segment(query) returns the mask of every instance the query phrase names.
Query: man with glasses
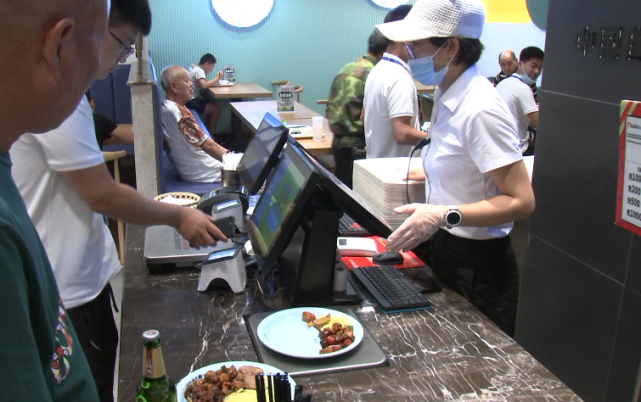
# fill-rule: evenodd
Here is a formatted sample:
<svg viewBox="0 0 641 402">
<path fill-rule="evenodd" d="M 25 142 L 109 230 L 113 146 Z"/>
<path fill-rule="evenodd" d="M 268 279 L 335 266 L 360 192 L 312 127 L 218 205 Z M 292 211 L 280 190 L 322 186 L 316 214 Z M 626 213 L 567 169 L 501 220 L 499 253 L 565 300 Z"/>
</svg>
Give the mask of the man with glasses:
<svg viewBox="0 0 641 402">
<path fill-rule="evenodd" d="M 381 60 L 372 70 L 368 76 L 365 85 L 363 108 L 365 135 L 367 158 L 405 157 L 409 155 L 413 147 L 420 140 L 426 137 L 425 133 L 419 130 L 420 123 L 419 116 L 417 91 L 407 63 L 409 55 L 404 42 L 388 41 L 386 51 L 383 55 Z M 385 19 L 385 23 L 401 20 L 410 12 L 412 5 L 402 5 L 388 14 L 394 16 Z"/>
<path fill-rule="evenodd" d="M 111 292 L 109 280 L 120 268 L 115 244 L 101 214 L 135 224 L 161 224 L 173 226 L 192 244 L 198 247 L 225 238 L 208 216 L 196 210 L 158 202 L 144 196 L 128 186 L 115 182 L 107 170 L 95 136 L 92 113 L 86 97 L 82 98 L 74 113 L 58 128 L 43 135 L 25 134 L 11 147 L 12 174 L 50 259 L 62 300 L 66 306 L 91 369 L 101 402 L 113 401 L 113 383 L 118 336 L 110 304 Z M 147 35 L 151 27 L 151 14 L 147 0 L 113 0 L 107 34 L 100 50 L 100 65 L 95 78 L 103 78 L 132 52 L 132 46 L 140 34 Z"/>
<path fill-rule="evenodd" d="M 544 52 L 537 47 L 526 47 L 521 52 L 517 72 L 512 75 L 512 79 L 508 79 L 504 80 L 497 85 L 496 89 L 507 104 L 518 126 L 519 142 L 519 147 L 524 155 L 533 154 L 534 136 L 532 129 L 536 129 L 538 125 L 539 113 L 539 108 L 533 92 L 536 88 L 536 81 L 542 72 Z"/>
</svg>

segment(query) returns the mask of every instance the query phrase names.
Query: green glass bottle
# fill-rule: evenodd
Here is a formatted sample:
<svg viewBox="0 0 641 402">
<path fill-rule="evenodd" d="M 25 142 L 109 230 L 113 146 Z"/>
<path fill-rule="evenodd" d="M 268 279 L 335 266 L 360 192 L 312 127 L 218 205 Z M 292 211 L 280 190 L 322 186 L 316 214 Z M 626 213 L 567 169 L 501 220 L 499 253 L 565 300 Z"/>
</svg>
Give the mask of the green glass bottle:
<svg viewBox="0 0 641 402">
<path fill-rule="evenodd" d="M 144 347 L 143 358 L 143 378 L 137 389 L 136 402 L 176 402 L 176 386 L 167 375 L 160 346 L 160 340 L 159 331 L 155 330 L 148 330 L 143 333 L 143 343 Z"/>
</svg>

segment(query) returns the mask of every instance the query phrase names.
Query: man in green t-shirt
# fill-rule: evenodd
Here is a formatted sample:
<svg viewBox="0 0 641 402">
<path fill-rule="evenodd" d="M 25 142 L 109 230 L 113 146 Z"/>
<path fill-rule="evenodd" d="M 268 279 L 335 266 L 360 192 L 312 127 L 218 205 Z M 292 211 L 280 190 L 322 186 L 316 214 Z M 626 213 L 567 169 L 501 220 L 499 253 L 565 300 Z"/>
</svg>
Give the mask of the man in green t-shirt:
<svg viewBox="0 0 641 402">
<path fill-rule="evenodd" d="M 4 78 L 0 83 L 0 119 L 3 123 L 0 132 L 0 249 L 2 277 L 0 284 L 0 335 L 3 344 L 0 350 L 0 393 L 6 401 L 98 401 L 94 382 L 81 347 L 61 301 L 49 261 L 19 193 L 12 179 L 9 149 L 23 132 L 44 132 L 57 127 L 74 109 L 92 81 L 99 64 L 100 47 L 106 32 L 109 0 L 1 0 L 0 5 L 0 68 Z"/>
</svg>

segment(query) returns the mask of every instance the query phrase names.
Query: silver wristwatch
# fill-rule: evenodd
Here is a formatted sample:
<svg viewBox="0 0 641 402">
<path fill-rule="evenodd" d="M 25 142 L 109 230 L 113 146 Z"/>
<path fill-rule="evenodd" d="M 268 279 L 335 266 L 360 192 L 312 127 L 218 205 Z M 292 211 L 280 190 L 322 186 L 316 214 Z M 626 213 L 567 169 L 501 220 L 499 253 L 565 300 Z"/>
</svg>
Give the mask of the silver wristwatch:
<svg viewBox="0 0 641 402">
<path fill-rule="evenodd" d="M 450 205 L 445 215 L 445 225 L 448 229 L 452 229 L 460 224 L 462 220 L 462 215 L 460 211 L 456 205 Z"/>
</svg>

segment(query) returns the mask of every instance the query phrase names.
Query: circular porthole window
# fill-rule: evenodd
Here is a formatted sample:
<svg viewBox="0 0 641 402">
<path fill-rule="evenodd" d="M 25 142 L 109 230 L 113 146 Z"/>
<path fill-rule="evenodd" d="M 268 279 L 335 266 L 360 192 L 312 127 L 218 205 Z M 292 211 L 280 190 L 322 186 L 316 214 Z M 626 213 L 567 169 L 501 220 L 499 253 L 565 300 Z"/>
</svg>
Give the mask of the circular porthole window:
<svg viewBox="0 0 641 402">
<path fill-rule="evenodd" d="M 405 0 L 372 0 L 375 4 L 381 7 L 391 9 L 403 4 L 405 4 L 409 1 Z"/>
<path fill-rule="evenodd" d="M 210 0 L 215 11 L 221 19 L 230 25 L 241 28 L 249 27 L 257 24 L 263 20 L 271 11 L 274 4 L 274 0 Z"/>
</svg>

